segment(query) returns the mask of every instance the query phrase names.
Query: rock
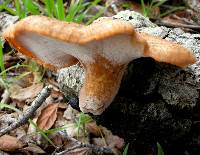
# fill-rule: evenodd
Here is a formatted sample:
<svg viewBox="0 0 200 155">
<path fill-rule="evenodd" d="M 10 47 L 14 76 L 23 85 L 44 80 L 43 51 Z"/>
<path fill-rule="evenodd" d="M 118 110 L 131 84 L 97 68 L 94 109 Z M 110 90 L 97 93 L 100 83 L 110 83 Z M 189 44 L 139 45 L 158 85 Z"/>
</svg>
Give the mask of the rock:
<svg viewBox="0 0 200 155">
<path fill-rule="evenodd" d="M 2 34 L 3 30 L 4 30 L 10 25 L 16 22 L 19 18 L 17 16 L 13 16 L 8 14 L 4 12 L 0 12 L 0 36 L 2 36 Z"/>
<path fill-rule="evenodd" d="M 108 109 L 100 116 L 93 117 L 101 124 L 111 129 L 113 133 L 120 136 L 125 139 L 126 143 L 130 143 L 129 154 L 147 154 L 156 149 L 156 143 L 159 142 L 164 150 L 165 154 L 184 154 L 186 153 L 194 155 L 200 153 L 200 126 L 199 122 L 200 116 L 199 100 L 200 74 L 200 69 L 199 65 L 200 61 L 200 34 L 191 34 L 183 32 L 181 29 L 177 28 L 174 29 L 161 26 L 159 27 L 140 14 L 133 11 L 123 11 L 114 16 L 113 18 L 119 18 L 130 21 L 138 31 L 149 33 L 156 36 L 160 36 L 161 38 L 177 42 L 190 49 L 194 52 L 198 60 L 196 64 L 190 66 L 184 69 L 181 69 L 171 65 L 157 62 L 150 58 L 140 58 L 130 63 L 125 74 L 118 94 Z M 62 90 L 68 98 L 77 96 L 82 84 L 84 77 L 84 70 L 78 65 L 76 65 L 59 71 L 58 76 L 58 81 Z"/>
<path fill-rule="evenodd" d="M 77 97 L 83 83 L 84 77 L 84 69 L 82 68 L 78 65 L 74 65 L 67 68 L 61 69 L 59 72 L 57 81 L 58 81 L 60 89 L 63 90 L 64 93 L 66 97 L 70 99 L 70 98 Z"/>
<path fill-rule="evenodd" d="M 127 70 L 128 73 L 124 76 L 124 81 L 127 81 L 127 79 L 132 73 L 137 82 L 133 81 L 131 90 L 136 92 L 136 94 L 141 95 L 148 94 L 154 92 L 156 87 L 159 94 L 171 105 L 178 105 L 182 108 L 187 107 L 193 108 L 197 103 L 197 99 L 199 96 L 197 91 L 200 73 L 198 65 L 200 62 L 200 34 L 193 34 L 185 33 L 179 28 L 172 29 L 164 27 L 159 27 L 149 21 L 149 20 L 138 13 L 133 11 L 123 11 L 112 17 L 114 18 L 118 18 L 130 21 L 136 29 L 141 32 L 145 32 L 157 36 L 159 36 L 164 39 L 173 41 L 178 43 L 192 50 L 195 54 L 198 60 L 196 64 L 190 66 L 185 69 L 181 69 L 174 66 L 160 63 L 156 63 L 156 62 L 152 60 L 148 65 L 147 60 L 151 58 L 143 58 L 133 61 L 129 66 Z M 79 65 L 75 65 L 65 69 L 60 70 L 58 77 L 58 81 L 62 89 L 66 96 L 71 97 L 77 96 L 82 84 L 84 77 L 84 71 Z M 146 64 L 147 62 L 148 67 L 141 64 L 144 60 Z M 142 75 L 148 76 L 144 79 L 139 76 L 145 76 Z M 149 83 L 145 83 L 144 87 L 140 85 L 145 82 Z M 148 72 L 152 72 L 150 76 L 146 75 L 151 73 Z M 134 91 L 133 87 L 138 88 Z M 139 79 L 142 79 L 146 81 L 140 81 Z M 129 78 L 128 83 L 129 87 L 131 87 L 129 83 Z M 123 82 L 121 88 L 124 85 Z M 145 69 L 150 69 L 149 71 Z M 135 94 L 133 92 L 130 94 Z M 141 90 L 141 92 L 137 91 Z M 179 101 L 181 97 L 181 101 Z M 136 85 L 140 84 L 139 86 Z"/>
</svg>

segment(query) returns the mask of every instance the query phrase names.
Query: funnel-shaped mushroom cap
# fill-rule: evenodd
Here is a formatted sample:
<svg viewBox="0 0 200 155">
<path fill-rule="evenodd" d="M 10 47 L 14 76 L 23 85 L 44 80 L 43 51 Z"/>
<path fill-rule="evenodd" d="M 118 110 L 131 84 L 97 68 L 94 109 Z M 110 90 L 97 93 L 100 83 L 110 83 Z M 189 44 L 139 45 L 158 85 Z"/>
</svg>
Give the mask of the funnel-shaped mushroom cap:
<svg viewBox="0 0 200 155">
<path fill-rule="evenodd" d="M 99 49 L 97 49 L 101 43 L 97 42 L 100 40 L 106 39 L 112 36 L 119 35 L 124 35 L 122 39 L 124 39 L 130 35 L 134 32 L 131 25 L 121 20 L 116 20 L 114 23 L 111 19 L 107 19 L 100 22 L 97 22 L 89 26 L 85 26 L 73 23 L 69 23 L 52 19 L 42 16 L 30 16 L 26 18 L 9 27 L 3 34 L 4 38 L 15 48 L 22 53 L 29 57 L 33 58 L 41 64 L 52 68 L 61 68 L 69 66 L 77 62 L 76 59 L 93 62 L 92 58 L 98 52 L 92 52 Z"/>
<path fill-rule="evenodd" d="M 101 114 L 112 101 L 118 91 L 124 71 L 128 63 L 132 60 L 141 57 L 145 57 L 149 56 L 159 61 L 173 64 L 181 67 L 186 66 L 195 62 L 195 58 L 190 51 L 177 44 L 154 37 L 150 35 L 142 34 L 137 33 L 129 22 L 118 19 L 106 18 L 95 22 L 88 26 L 81 25 L 73 23 L 69 23 L 56 20 L 41 16 L 30 16 L 18 22 L 7 29 L 2 36 L 15 48 L 20 52 L 31 58 L 35 59 L 39 63 L 47 67 L 56 69 L 66 67 L 72 65 L 78 61 L 80 61 L 85 68 L 86 75 L 84 84 L 80 91 L 79 102 L 80 109 L 84 112 L 90 112 L 94 114 Z"/>
</svg>

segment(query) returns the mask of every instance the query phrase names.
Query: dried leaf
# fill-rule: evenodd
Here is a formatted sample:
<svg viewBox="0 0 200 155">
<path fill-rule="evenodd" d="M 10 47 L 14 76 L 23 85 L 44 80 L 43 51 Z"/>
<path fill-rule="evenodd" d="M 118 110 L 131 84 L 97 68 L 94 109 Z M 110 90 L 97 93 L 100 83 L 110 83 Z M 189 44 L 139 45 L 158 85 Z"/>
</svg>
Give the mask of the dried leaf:
<svg viewBox="0 0 200 155">
<path fill-rule="evenodd" d="M 92 143 L 99 146 L 103 146 L 101 147 L 105 146 L 105 140 L 102 138 L 92 138 Z"/>
<path fill-rule="evenodd" d="M 16 113 L 12 113 L 10 114 L 5 114 L 0 117 L 0 128 L 2 129 L 7 127 L 14 122 L 16 122 L 18 117 L 18 114 Z"/>
<path fill-rule="evenodd" d="M 8 68 L 17 64 L 18 61 L 19 63 L 19 58 L 13 55 L 10 55 L 10 53 L 5 53 L 4 56 L 4 64 L 6 68 Z"/>
<path fill-rule="evenodd" d="M 90 133 L 91 133 L 96 136 L 101 136 L 102 132 L 101 134 L 101 130 L 100 127 L 95 123 L 97 122 L 90 122 L 92 123 L 87 123 L 86 126 L 87 131 Z"/>
<path fill-rule="evenodd" d="M 78 148 L 74 150 L 73 150 L 68 153 L 64 154 L 65 155 L 91 155 L 92 154 L 92 150 L 87 148 Z"/>
<path fill-rule="evenodd" d="M 58 147 L 62 147 L 64 139 L 62 135 L 58 134 L 57 134 L 55 135 L 54 135 L 51 139 L 56 146 Z"/>
<path fill-rule="evenodd" d="M 199 13 L 200 11 L 200 1 L 198 0 L 185 0 L 186 4 L 195 12 Z"/>
<path fill-rule="evenodd" d="M 73 124 L 73 123 L 68 125 L 70 126 L 66 128 L 66 131 L 69 137 L 74 137 L 78 135 L 78 129 L 76 124 L 75 123 Z M 83 136 L 83 134 L 81 131 L 79 134 L 79 137 Z"/>
<path fill-rule="evenodd" d="M 14 150 L 19 149 L 23 147 L 23 145 L 21 141 L 20 141 L 15 137 L 7 135 L 3 135 L 5 136 L 0 137 L 0 150 L 4 151 L 8 151 L 12 152 L 10 151 L 16 151 Z"/>
<path fill-rule="evenodd" d="M 60 92 L 60 91 L 53 89 L 51 93 L 52 98 L 59 100 L 57 101 L 62 101 L 63 99 L 63 93 Z"/>
<path fill-rule="evenodd" d="M 112 150 L 114 153 L 115 154 L 119 154 L 120 151 L 124 145 L 124 139 L 121 138 L 115 135 L 113 135 L 111 131 L 104 127 L 100 126 L 101 131 L 104 136 L 105 137 L 97 138 L 92 138 L 92 143 L 99 146 L 106 146 L 112 148 Z"/>
<path fill-rule="evenodd" d="M 180 27 L 186 31 L 199 30 L 200 28 L 199 24 L 198 23 L 198 19 L 196 22 L 195 18 L 195 14 L 193 12 L 182 10 L 184 11 L 177 11 L 177 12 L 165 17 L 160 20 L 161 21 L 156 23 L 160 24 L 173 27 Z"/>
<path fill-rule="evenodd" d="M 19 139 L 21 140 L 19 141 L 24 142 L 20 139 L 23 137 L 26 135 L 27 125 L 23 125 L 25 126 L 22 126 L 14 130 L 12 131 L 14 131 L 14 135 Z"/>
<path fill-rule="evenodd" d="M 32 99 L 37 96 L 38 93 L 42 90 L 43 86 L 43 84 L 41 83 L 37 83 L 39 84 L 33 84 L 32 86 L 24 88 L 21 88 L 21 87 L 17 85 L 13 85 L 10 90 L 11 94 L 10 97 L 14 100 L 16 100 L 20 102 L 24 101 L 28 99 Z"/>
<path fill-rule="evenodd" d="M 58 109 L 63 109 L 63 110 L 67 109 L 68 105 L 66 103 L 62 103 L 60 102 L 58 107 L 60 108 Z"/>
<path fill-rule="evenodd" d="M 63 116 L 66 120 L 71 121 L 72 121 L 77 117 L 78 111 L 74 109 L 69 105 L 65 111 Z"/>
<path fill-rule="evenodd" d="M 41 129 L 47 130 L 51 128 L 53 125 L 57 117 L 57 114 L 58 104 L 50 104 L 46 106 L 41 112 L 41 113 L 38 118 L 37 123 L 38 127 Z"/>
<path fill-rule="evenodd" d="M 54 126 L 56 128 L 64 126 L 69 123 L 72 123 L 68 121 L 63 117 L 63 112 L 62 111 L 58 111 L 57 114 L 57 118 L 55 123 Z"/>
<path fill-rule="evenodd" d="M 104 136 L 105 140 L 109 147 L 114 148 L 121 149 L 124 145 L 124 139 L 121 138 L 115 135 L 113 135 L 111 131 L 104 127 L 101 127 L 102 131 L 105 136 L 105 138 Z"/>
<path fill-rule="evenodd" d="M 24 150 L 35 153 L 39 154 L 43 154 L 46 152 L 43 150 L 38 146 L 33 144 L 29 144 L 29 146 L 22 149 Z"/>
</svg>

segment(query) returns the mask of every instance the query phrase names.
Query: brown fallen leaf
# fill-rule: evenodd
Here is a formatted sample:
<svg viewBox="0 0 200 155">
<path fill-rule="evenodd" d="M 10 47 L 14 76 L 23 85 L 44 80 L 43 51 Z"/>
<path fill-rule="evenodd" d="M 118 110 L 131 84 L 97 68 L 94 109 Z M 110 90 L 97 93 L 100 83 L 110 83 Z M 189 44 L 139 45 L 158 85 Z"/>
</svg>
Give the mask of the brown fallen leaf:
<svg viewBox="0 0 200 155">
<path fill-rule="evenodd" d="M 19 102 L 26 101 L 28 99 L 32 99 L 37 96 L 37 94 L 41 91 L 43 87 L 43 83 L 39 83 L 37 84 L 33 84 L 32 86 L 24 88 L 21 88 L 21 87 L 17 85 L 13 85 L 10 90 L 11 94 L 11 96 L 10 94 L 11 99 L 16 100 Z"/>
<path fill-rule="evenodd" d="M 113 135 L 111 131 L 104 127 L 101 127 L 102 130 L 101 131 L 103 132 L 105 140 L 109 147 L 114 148 L 121 149 L 124 145 L 124 139 L 121 138 L 115 135 Z"/>
<path fill-rule="evenodd" d="M 58 111 L 57 114 L 57 118 L 55 122 L 54 127 L 56 128 L 64 126 L 69 123 L 72 123 L 68 121 L 63 117 L 63 112 L 62 111 Z"/>
<path fill-rule="evenodd" d="M 52 127 L 57 117 L 57 114 L 58 104 L 53 103 L 48 105 L 41 111 L 41 113 L 38 118 L 37 120 L 37 124 L 40 129 L 48 130 L 49 129 Z"/>
<path fill-rule="evenodd" d="M 200 11 L 200 1 L 198 0 L 185 0 L 186 5 L 190 7 L 190 9 L 191 9 L 195 12 L 199 13 Z"/>
<path fill-rule="evenodd" d="M 183 10 L 185 11 L 179 11 L 163 18 L 161 20 L 157 20 L 156 23 L 159 25 L 161 25 L 173 27 L 179 27 L 185 30 L 185 31 L 200 30 L 200 27 L 197 22 L 194 21 L 193 18 L 194 17 L 191 12 L 187 11 Z"/>
<path fill-rule="evenodd" d="M 115 135 L 113 135 L 111 131 L 104 127 L 100 126 L 99 127 L 101 130 L 103 136 L 104 134 L 104 137 L 92 138 L 92 143 L 99 146 L 107 146 L 111 148 L 112 148 L 112 150 L 115 154 L 119 154 L 120 151 L 124 145 L 124 140 L 121 138 Z"/>
<path fill-rule="evenodd" d="M 15 149 L 19 149 L 23 147 L 23 146 L 22 142 L 15 137 L 7 135 L 3 135 L 5 136 L 0 137 L 0 150 L 4 151 L 8 151 L 11 152 L 17 150 Z"/>
<path fill-rule="evenodd" d="M 87 148 L 78 148 L 76 149 L 75 149 L 63 155 L 92 155 L 92 150 Z"/>
<path fill-rule="evenodd" d="M 62 135 L 58 134 L 53 134 L 51 135 L 51 133 L 49 137 L 51 138 L 51 139 L 54 144 L 58 147 L 62 147 L 63 143 L 65 140 Z M 51 136 L 51 137 L 50 137 L 50 136 Z"/>
<path fill-rule="evenodd" d="M 101 147 L 106 146 L 108 145 L 106 144 L 105 143 L 105 139 L 101 138 L 92 138 L 92 144 L 94 144 L 98 146 L 103 146 Z"/>
<path fill-rule="evenodd" d="M 4 56 L 4 62 L 5 68 L 8 68 L 17 64 L 20 60 L 17 56 L 9 54 L 11 53 L 9 52 L 7 53 L 5 53 Z"/>
<path fill-rule="evenodd" d="M 25 144 L 21 139 L 23 137 L 28 133 L 26 133 L 28 125 L 24 125 L 20 127 L 19 127 L 11 132 L 10 131 L 10 135 L 17 137 L 18 140 L 19 138 L 21 142 Z"/>
<path fill-rule="evenodd" d="M 63 116 L 66 120 L 70 121 L 74 121 L 77 116 L 79 112 L 71 107 L 69 104 L 67 108 L 65 111 Z"/>
<path fill-rule="evenodd" d="M 52 98 L 58 101 L 58 102 L 63 100 L 63 93 L 62 93 L 58 90 L 53 89 L 51 93 Z"/>
<path fill-rule="evenodd" d="M 23 148 L 23 150 L 24 150 L 35 153 L 36 154 L 43 154 L 46 152 L 43 150 L 38 146 L 34 144 L 32 144 L 30 143 L 28 147 Z"/>
<path fill-rule="evenodd" d="M 97 122 L 90 122 L 92 123 L 87 123 L 86 126 L 86 130 L 90 133 L 96 136 L 101 136 L 102 135 L 100 127 L 95 123 Z"/>
</svg>

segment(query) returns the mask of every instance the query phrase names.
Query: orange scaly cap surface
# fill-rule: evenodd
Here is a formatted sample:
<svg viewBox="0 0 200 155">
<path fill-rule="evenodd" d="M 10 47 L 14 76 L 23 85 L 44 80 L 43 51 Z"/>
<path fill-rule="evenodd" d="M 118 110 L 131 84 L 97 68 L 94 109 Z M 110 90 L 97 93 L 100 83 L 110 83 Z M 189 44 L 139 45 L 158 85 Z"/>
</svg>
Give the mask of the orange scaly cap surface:
<svg viewBox="0 0 200 155">
<path fill-rule="evenodd" d="M 181 67 L 186 67 L 191 64 L 193 64 L 196 62 L 196 58 L 190 50 L 180 45 L 173 42 L 162 39 L 161 38 L 150 35 L 144 33 L 140 33 L 139 36 L 145 40 L 146 40 L 147 44 L 147 46 L 144 53 L 146 56 L 151 57 L 160 62 L 166 62 Z"/>
</svg>

